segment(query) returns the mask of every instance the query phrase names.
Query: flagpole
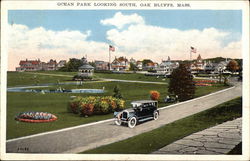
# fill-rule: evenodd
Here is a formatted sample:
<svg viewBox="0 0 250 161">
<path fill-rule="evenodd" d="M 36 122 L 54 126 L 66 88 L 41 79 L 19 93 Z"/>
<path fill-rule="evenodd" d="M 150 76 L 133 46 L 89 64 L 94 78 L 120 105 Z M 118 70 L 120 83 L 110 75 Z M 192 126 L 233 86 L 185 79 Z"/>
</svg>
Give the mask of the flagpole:
<svg viewBox="0 0 250 161">
<path fill-rule="evenodd" d="M 111 57 L 110 48 L 109 51 L 109 69 L 111 72 Z"/>
<path fill-rule="evenodd" d="M 190 61 L 192 61 L 192 51 L 190 49 Z"/>
</svg>

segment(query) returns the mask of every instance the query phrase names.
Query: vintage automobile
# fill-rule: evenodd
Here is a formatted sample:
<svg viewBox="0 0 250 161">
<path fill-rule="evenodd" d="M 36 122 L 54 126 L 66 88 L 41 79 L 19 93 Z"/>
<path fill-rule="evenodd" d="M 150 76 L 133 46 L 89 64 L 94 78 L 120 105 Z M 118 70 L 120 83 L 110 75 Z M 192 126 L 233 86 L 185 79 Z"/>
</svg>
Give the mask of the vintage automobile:
<svg viewBox="0 0 250 161">
<path fill-rule="evenodd" d="M 120 112 L 114 112 L 115 122 L 116 125 L 120 125 L 123 123 L 127 124 L 129 128 L 134 128 L 136 125 L 138 123 L 152 119 L 157 120 L 159 116 L 159 110 L 157 110 L 158 104 L 158 102 L 153 100 L 138 100 L 140 101 L 135 101 L 131 102 L 132 108 L 124 110 Z"/>
<path fill-rule="evenodd" d="M 176 95 L 168 95 L 164 100 L 165 103 L 173 103 L 178 102 L 178 96 Z"/>
</svg>

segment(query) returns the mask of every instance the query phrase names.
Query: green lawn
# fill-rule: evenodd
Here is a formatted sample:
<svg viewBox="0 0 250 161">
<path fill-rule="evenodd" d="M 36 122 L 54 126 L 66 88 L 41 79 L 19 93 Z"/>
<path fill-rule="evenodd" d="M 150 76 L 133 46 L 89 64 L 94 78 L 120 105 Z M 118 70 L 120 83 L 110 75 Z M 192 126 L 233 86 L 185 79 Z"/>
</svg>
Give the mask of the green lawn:
<svg viewBox="0 0 250 161">
<path fill-rule="evenodd" d="M 217 106 L 213 108 L 179 120 L 156 129 L 130 138 L 128 139 L 111 144 L 94 149 L 83 152 L 81 153 L 94 154 L 148 154 L 157 150 L 173 142 L 191 134 L 216 125 L 242 116 L 242 97 L 227 102 Z"/>
<path fill-rule="evenodd" d="M 58 81 L 63 82 L 72 80 L 73 76 L 77 74 L 77 72 L 69 72 L 49 71 L 38 71 L 36 72 L 8 72 L 7 75 L 7 85 L 8 87 L 26 85 L 31 85 L 49 83 L 57 83 Z M 161 77 L 159 78 L 152 76 L 146 76 L 143 74 L 135 74 L 137 73 L 129 74 L 119 74 L 99 73 L 94 73 L 94 79 L 108 78 L 113 79 L 131 80 L 146 81 L 165 82 L 169 80 Z M 49 75 L 41 75 L 43 74 L 51 74 Z M 61 76 L 65 74 L 65 77 Z M 60 76 L 55 76 L 57 75 L 62 75 Z"/>
<path fill-rule="evenodd" d="M 95 78 L 104 78 L 115 79 L 130 80 L 147 81 L 161 82 L 165 82 L 169 80 L 166 78 L 161 77 L 157 78 L 156 76 L 146 76 L 143 74 L 136 73 L 126 74 L 117 74 L 101 73 L 95 73 Z"/>
<path fill-rule="evenodd" d="M 72 79 L 71 77 L 67 77 L 70 74 L 66 73 L 62 75 L 66 75 L 66 77 L 59 76 L 46 75 L 34 74 L 30 72 L 8 72 L 7 75 L 7 86 L 10 87 L 16 86 L 29 85 L 43 84 L 48 83 L 57 83 L 58 81 L 63 82 L 68 81 Z M 63 73 L 59 73 L 57 74 L 61 74 Z"/>
<path fill-rule="evenodd" d="M 106 115 L 93 116 L 86 118 L 71 114 L 67 112 L 67 106 L 70 99 L 70 96 L 74 95 L 75 96 L 79 95 L 84 96 L 96 95 L 107 96 L 113 95 L 113 89 L 115 85 L 119 85 L 123 98 L 126 102 L 126 107 L 129 107 L 131 101 L 143 99 L 149 99 L 149 92 L 152 90 L 156 90 L 160 92 L 161 96 L 159 102 L 159 107 L 170 105 L 163 102 L 164 98 L 167 94 L 167 84 L 152 84 L 136 83 L 114 82 L 85 82 L 82 86 L 74 85 L 61 85 L 60 87 L 67 89 L 85 88 L 96 89 L 101 89 L 105 86 L 105 93 L 101 94 L 81 94 L 59 93 L 48 93 L 44 94 L 38 93 L 19 93 L 7 92 L 7 139 L 9 139 L 24 136 L 43 132 L 74 126 L 105 119 L 112 118 L 112 114 Z M 14 120 L 15 116 L 20 112 L 24 112 L 25 111 L 38 111 L 49 112 L 54 114 L 58 117 L 58 121 L 49 123 L 34 124 L 18 122 Z M 34 82 L 33 78 L 34 74 L 23 72 L 25 73 L 16 73 L 8 72 L 8 85 L 11 86 L 30 85 Z M 197 97 L 226 88 L 222 85 L 218 85 L 210 87 L 197 87 L 195 97 Z M 56 83 L 59 78 L 60 83 L 69 79 L 66 77 L 37 75 L 35 76 L 40 79 L 40 83 Z M 49 89 L 54 89 L 60 86 L 53 86 Z M 53 71 L 48 73 L 53 74 Z M 65 72 L 58 72 L 61 74 Z"/>
<path fill-rule="evenodd" d="M 134 73 L 126 73 L 128 74 L 120 73 L 122 74 L 114 73 L 94 73 L 94 78 L 104 78 L 115 79 L 130 80 L 147 81 L 148 81 L 165 82 L 166 78 L 161 77 L 157 78 L 156 76 L 145 76 L 144 74 Z M 72 76 L 76 74 L 78 72 L 68 72 L 52 71 L 38 71 L 38 73 L 44 73 L 57 74 L 68 75 L 72 75 Z"/>
</svg>

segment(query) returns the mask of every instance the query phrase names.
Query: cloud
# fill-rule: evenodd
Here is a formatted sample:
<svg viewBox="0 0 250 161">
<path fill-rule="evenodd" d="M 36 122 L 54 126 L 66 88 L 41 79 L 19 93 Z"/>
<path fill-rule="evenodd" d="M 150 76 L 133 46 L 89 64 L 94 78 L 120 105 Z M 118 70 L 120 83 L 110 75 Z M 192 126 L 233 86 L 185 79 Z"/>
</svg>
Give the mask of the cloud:
<svg viewBox="0 0 250 161">
<path fill-rule="evenodd" d="M 56 31 L 48 30 L 42 27 L 31 29 L 24 25 L 16 24 L 8 25 L 9 30 L 8 51 L 9 51 L 8 56 L 8 70 L 14 70 L 18 65 L 20 60 L 29 59 L 37 59 L 39 58 L 43 61 L 47 61 L 50 59 L 54 59 L 59 60 L 63 59 L 67 60 L 73 57 L 80 58 L 86 55 L 88 56 L 89 60 L 93 60 L 97 58 L 105 60 L 108 60 L 108 44 L 100 42 L 96 42 L 87 40 L 87 38 L 92 34 L 89 30 L 82 32 L 75 30 L 68 30 Z"/>
<path fill-rule="evenodd" d="M 113 43 L 118 49 L 116 53 L 119 55 L 124 55 L 128 57 L 132 57 L 138 59 L 149 58 L 155 61 L 159 62 L 163 59 L 165 59 L 169 56 L 173 59 L 178 59 L 180 60 L 189 59 L 190 55 L 190 46 L 193 46 L 197 48 L 197 54 L 192 54 L 195 59 L 200 53 L 203 58 L 208 58 L 220 56 L 226 57 L 237 58 L 241 58 L 241 39 L 239 36 L 232 38 L 233 33 L 216 29 L 217 28 L 206 28 L 202 30 L 193 29 L 187 30 L 182 30 L 169 28 L 150 25 L 147 25 L 143 23 L 139 23 L 137 24 L 129 24 L 128 28 L 121 30 L 119 27 L 108 30 L 106 34 L 107 39 Z M 116 19 L 116 14 L 110 20 Z M 230 38 L 230 41 L 227 39 Z"/>
<path fill-rule="evenodd" d="M 115 47 L 116 51 L 112 53 L 112 59 L 116 56 L 126 56 L 128 59 L 132 57 L 138 60 L 148 58 L 160 63 L 162 59 L 167 59 L 168 56 L 176 60 L 187 60 L 190 56 L 190 46 L 197 48 L 197 54 L 193 53 L 191 57 L 196 58 L 200 53 L 203 58 L 220 57 L 241 58 L 241 34 L 233 33 L 226 31 L 219 30 L 215 28 L 205 28 L 202 30 L 193 29 L 187 30 L 183 30 L 165 27 L 155 26 L 146 24 L 144 18 L 135 13 L 130 15 L 124 15 L 120 12 L 117 12 L 113 17 L 100 21 L 104 25 L 113 25 L 113 28 L 106 32 L 106 39 L 110 41 Z M 108 44 L 104 42 L 90 41 L 89 39 L 93 31 L 88 30 L 84 31 L 70 30 L 55 31 L 46 29 L 42 27 L 34 28 L 32 29 L 24 25 L 16 24 L 8 25 L 9 44 L 8 47 L 8 70 L 14 70 L 18 65 L 20 60 L 29 59 L 36 59 L 40 58 L 43 61 L 47 61 L 50 59 L 63 60 L 61 59 L 67 60 L 70 58 L 80 58 L 86 55 L 88 56 L 88 60 L 101 60 L 108 61 Z"/>
<path fill-rule="evenodd" d="M 144 24 L 144 20 L 143 17 L 142 17 L 135 13 L 130 15 L 125 15 L 120 12 L 117 12 L 114 16 L 114 17 L 107 19 L 101 20 L 100 23 L 104 25 L 111 25 L 115 26 L 119 29 L 122 29 L 125 25 L 134 24 Z"/>
</svg>

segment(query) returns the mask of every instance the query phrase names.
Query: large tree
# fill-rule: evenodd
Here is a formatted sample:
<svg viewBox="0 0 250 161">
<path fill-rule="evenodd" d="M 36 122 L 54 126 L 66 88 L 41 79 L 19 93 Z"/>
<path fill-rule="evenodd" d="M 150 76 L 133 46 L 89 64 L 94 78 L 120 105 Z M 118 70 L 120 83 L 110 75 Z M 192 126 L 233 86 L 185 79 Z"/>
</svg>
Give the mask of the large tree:
<svg viewBox="0 0 250 161">
<path fill-rule="evenodd" d="M 58 70 L 62 71 L 70 72 L 74 72 L 78 71 L 78 68 L 83 65 L 83 63 L 81 59 L 71 58 L 68 63 L 64 64 L 66 65 L 64 66 Z"/>
<path fill-rule="evenodd" d="M 236 72 L 239 68 L 239 65 L 237 61 L 236 60 L 232 60 L 228 63 L 227 68 L 228 70 L 232 72 Z"/>
<path fill-rule="evenodd" d="M 142 62 L 143 66 L 145 66 L 149 63 L 153 63 L 153 61 L 149 59 L 144 59 Z"/>
<path fill-rule="evenodd" d="M 170 81 L 169 83 L 168 92 L 172 94 L 177 95 L 179 100 L 182 101 L 188 100 L 193 98 L 195 93 L 195 85 L 193 81 L 193 77 L 190 70 L 189 71 L 189 66 L 186 64 L 180 64 L 180 66 L 173 71 L 171 75 Z"/>
</svg>

